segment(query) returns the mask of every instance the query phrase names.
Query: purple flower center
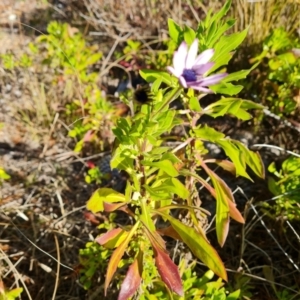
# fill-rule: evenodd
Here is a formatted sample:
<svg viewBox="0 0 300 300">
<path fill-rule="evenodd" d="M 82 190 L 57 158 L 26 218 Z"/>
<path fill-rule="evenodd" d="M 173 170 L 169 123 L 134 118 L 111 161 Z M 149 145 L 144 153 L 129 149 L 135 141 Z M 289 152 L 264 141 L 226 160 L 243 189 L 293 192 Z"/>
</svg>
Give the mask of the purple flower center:
<svg viewBox="0 0 300 300">
<path fill-rule="evenodd" d="M 187 83 L 188 82 L 193 82 L 197 80 L 196 74 L 194 70 L 190 69 L 184 69 L 182 76 L 183 76 Z"/>
</svg>

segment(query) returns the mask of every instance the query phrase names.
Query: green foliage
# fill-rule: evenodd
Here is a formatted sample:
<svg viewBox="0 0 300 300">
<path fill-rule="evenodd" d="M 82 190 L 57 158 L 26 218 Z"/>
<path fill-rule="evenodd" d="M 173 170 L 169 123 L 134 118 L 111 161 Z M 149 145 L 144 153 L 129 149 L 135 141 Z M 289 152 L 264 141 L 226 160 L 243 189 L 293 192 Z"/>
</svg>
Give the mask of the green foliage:
<svg viewBox="0 0 300 300">
<path fill-rule="evenodd" d="M 79 254 L 79 259 L 81 267 L 79 272 L 80 278 L 80 282 L 86 290 L 90 289 L 93 283 L 93 278 L 97 272 L 104 272 L 107 265 L 106 261 L 109 257 L 112 251 L 103 247 L 97 243 L 93 242 L 86 243 L 85 249 L 80 249 Z"/>
<path fill-rule="evenodd" d="M 264 96 L 268 102 L 265 103 L 270 107 L 271 111 L 279 115 L 287 115 L 295 113 L 300 104 L 300 66 L 299 53 L 298 53 L 300 45 L 299 38 L 293 36 L 282 29 L 279 28 L 274 30 L 265 40 L 263 46 L 263 51 L 255 60 L 262 62 L 265 69 L 266 76 L 265 80 L 260 79 L 263 83 L 263 87 L 268 93 Z"/>
<path fill-rule="evenodd" d="M 0 300 L 14 300 L 18 299 L 23 291 L 23 288 L 16 288 L 8 291 L 1 288 L 0 295 Z M 2 283 L 1 285 L 3 285 Z"/>
<path fill-rule="evenodd" d="M 184 243 L 198 259 L 202 260 L 220 279 L 215 282 L 206 283 L 205 287 L 206 299 L 226 299 L 221 279 L 227 280 L 226 270 L 218 254 L 209 242 L 196 212 L 202 208 L 197 206 L 198 192 L 196 183 L 203 185 L 217 201 L 216 224 L 216 232 L 220 246 L 225 243 L 229 228 L 230 217 L 241 223 L 245 221 L 235 206 L 232 192 L 226 184 L 208 165 L 215 163 L 237 175 L 250 179 L 247 171 L 248 166 L 257 176 L 264 177 L 264 169 L 258 154 L 249 150 L 240 142 L 230 139 L 214 129 L 198 121 L 204 115 L 215 117 L 228 114 L 246 121 L 251 117 L 247 110 L 261 107 L 253 103 L 237 98 L 224 98 L 203 109 L 201 105 L 201 98 L 206 95 L 190 90 L 184 90 L 176 79 L 165 72 L 146 69 L 139 73 L 151 86 L 152 103 L 141 106 L 134 115 L 119 118 L 113 130 L 115 137 L 115 148 L 110 167 L 126 171 L 129 177 L 124 195 L 106 187 L 98 189 L 87 203 L 87 208 L 94 213 L 101 212 L 111 213 L 121 209 L 127 216 L 129 226 L 110 229 L 95 240 L 102 246 L 113 250 L 107 267 L 104 288 L 106 294 L 112 279 L 120 265 L 124 265 L 123 257 L 128 255 L 130 263 L 128 270 L 120 289 L 119 300 L 128 299 L 142 287 L 145 299 L 163 299 L 168 296 L 173 297 L 184 297 L 184 289 L 179 270 L 168 255 L 167 248 L 162 236 L 166 235 Z M 199 26 L 197 32 L 186 26 L 182 28 L 173 21 L 169 20 L 170 35 L 177 47 L 184 40 L 190 44 L 195 37 L 201 39 L 201 47 L 211 46 L 216 50 L 213 60 L 217 69 L 226 65 L 231 57 L 232 50 L 236 49 L 246 36 L 246 31 L 232 35 L 224 36 L 224 25 L 228 30 L 228 23 L 221 21 L 230 6 L 229 0 L 220 12 L 214 16 L 209 15 Z M 241 88 L 230 83 L 248 76 L 249 70 L 244 70 L 230 75 L 221 84 L 214 87 L 217 92 L 221 89 L 223 94 L 236 95 Z M 205 140 L 221 146 L 231 161 L 225 160 L 218 161 L 206 159 L 203 155 L 208 152 L 204 145 Z M 182 139 L 180 147 L 173 149 L 164 143 L 171 139 L 167 134 L 183 123 L 190 129 Z M 173 209 L 185 209 L 190 215 L 192 226 L 187 226 L 172 215 Z M 182 111 L 170 109 L 170 104 L 176 100 L 180 100 L 183 107 Z M 212 184 L 198 174 L 201 169 L 211 178 Z M 238 291 L 228 297 L 237 300 Z M 131 50 L 140 45 L 130 43 Z M 219 36 L 214 40 L 213 35 Z M 152 265 L 156 266 L 155 272 Z"/>
<path fill-rule="evenodd" d="M 268 215 L 272 217 L 281 218 L 289 220 L 300 220 L 300 198 L 299 194 L 300 188 L 300 157 L 291 156 L 282 163 L 280 170 L 276 169 L 275 163 L 270 164 L 267 170 L 275 176 L 273 177 L 269 177 L 268 183 L 270 191 L 276 196 L 275 204 L 264 203 L 264 207 L 267 207 L 266 211 Z"/>
<path fill-rule="evenodd" d="M 2 168 L 0 166 L 0 186 L 3 180 L 8 180 L 10 179 L 10 175 L 6 173 L 6 171 Z"/>
</svg>

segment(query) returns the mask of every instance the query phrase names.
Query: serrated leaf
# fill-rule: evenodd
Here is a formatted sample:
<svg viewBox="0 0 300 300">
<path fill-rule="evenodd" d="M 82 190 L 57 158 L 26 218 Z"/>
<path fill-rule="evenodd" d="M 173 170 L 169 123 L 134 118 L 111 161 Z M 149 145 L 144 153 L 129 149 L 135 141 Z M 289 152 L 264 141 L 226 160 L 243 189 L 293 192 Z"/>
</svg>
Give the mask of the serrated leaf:
<svg viewBox="0 0 300 300">
<path fill-rule="evenodd" d="M 227 281 L 227 274 L 224 265 L 216 251 L 209 243 L 205 237 L 204 237 L 193 228 L 187 226 L 183 224 L 179 221 L 169 215 L 159 211 L 155 211 L 159 214 L 168 220 L 171 224 L 174 229 L 179 235 L 184 243 L 188 246 L 195 256 L 200 259 L 203 263 L 217 275 L 223 279 Z"/>
<path fill-rule="evenodd" d="M 245 156 L 244 156 L 242 151 L 240 151 L 238 147 L 235 146 L 234 142 L 231 141 L 233 140 L 227 139 L 223 139 L 215 142 L 224 150 L 226 154 L 231 160 L 234 164 L 236 169 L 236 176 L 242 176 L 252 181 L 251 177 L 247 174 L 246 169 L 246 165 Z"/>
<path fill-rule="evenodd" d="M 247 34 L 248 30 L 247 27 L 246 29 L 240 32 L 231 34 L 232 35 L 223 35 L 215 46 L 215 54 L 212 59 L 213 62 L 215 62 L 215 65 L 210 69 L 209 73 L 211 73 L 216 70 L 222 66 L 227 64 L 231 58 L 232 56 L 231 51 L 235 50 L 242 42 L 245 38 Z"/>
<path fill-rule="evenodd" d="M 238 98 L 222 98 L 222 99 L 212 104 L 207 106 L 204 110 L 205 113 L 213 117 L 223 116 L 223 115 L 227 114 L 231 114 L 235 116 L 240 119 L 245 120 L 252 118 L 252 116 L 244 110 L 253 109 L 262 109 L 263 105 L 257 104 L 251 101 Z"/>
<path fill-rule="evenodd" d="M 123 242 L 116 248 L 111 257 L 108 264 L 105 281 L 104 286 L 104 291 L 105 297 L 107 294 L 107 289 L 111 281 L 113 276 L 117 269 L 119 263 L 132 237 L 136 231 L 140 223 L 138 221 L 132 228 Z"/>
<path fill-rule="evenodd" d="M 96 190 L 88 201 L 86 206 L 88 210 L 93 211 L 91 212 L 96 213 L 104 210 L 104 202 L 112 203 L 113 202 L 125 202 L 126 200 L 124 195 L 120 193 L 119 193 L 114 190 L 110 188 L 100 188 Z"/>
<path fill-rule="evenodd" d="M 237 146 L 240 150 L 244 156 L 246 164 L 249 166 L 256 175 L 262 178 L 264 178 L 265 174 L 264 165 L 262 161 L 261 157 L 258 152 L 254 152 L 248 149 L 245 145 L 238 141 L 234 140 L 232 140 L 233 143 L 237 145 Z"/>
<path fill-rule="evenodd" d="M 227 83 L 222 81 L 218 84 L 210 86 L 210 89 L 215 93 L 227 95 L 232 96 L 238 94 L 244 87 L 241 85 L 234 85 L 231 83 Z"/>
<path fill-rule="evenodd" d="M 138 259 L 135 259 L 133 263 L 130 266 L 128 270 L 124 280 L 122 283 L 120 291 L 118 298 L 118 300 L 126 300 L 133 296 L 139 287 L 142 279 L 142 267 L 140 263 L 139 265 Z"/>
</svg>

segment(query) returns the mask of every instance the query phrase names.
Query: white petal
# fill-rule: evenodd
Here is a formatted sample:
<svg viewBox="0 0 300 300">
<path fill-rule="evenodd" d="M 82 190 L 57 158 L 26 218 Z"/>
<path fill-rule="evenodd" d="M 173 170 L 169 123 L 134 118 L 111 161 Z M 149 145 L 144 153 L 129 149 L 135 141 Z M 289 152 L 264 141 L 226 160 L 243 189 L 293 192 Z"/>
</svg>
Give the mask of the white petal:
<svg viewBox="0 0 300 300">
<path fill-rule="evenodd" d="M 177 70 L 170 66 L 169 67 L 168 65 L 167 70 L 171 73 L 176 77 L 179 78 L 181 76 L 182 72 L 178 72 Z"/>
<path fill-rule="evenodd" d="M 207 88 L 196 85 L 189 85 L 189 87 L 196 90 L 201 91 L 205 93 L 213 93 L 213 91 Z"/>
<path fill-rule="evenodd" d="M 206 73 L 207 71 L 211 69 L 214 64 L 213 62 L 208 62 L 208 63 L 201 65 L 195 65 L 193 66 L 193 70 L 195 71 L 197 75 L 202 75 Z"/>
<path fill-rule="evenodd" d="M 180 76 L 179 79 L 181 85 L 185 88 L 187 88 L 187 83 L 183 76 Z"/>
<path fill-rule="evenodd" d="M 201 85 L 203 86 L 207 86 L 216 84 L 222 79 L 227 76 L 227 73 L 220 73 L 222 74 L 218 74 L 207 77 L 202 79 L 201 81 Z"/>
<path fill-rule="evenodd" d="M 174 54 L 173 59 L 173 65 L 177 73 L 183 74 L 182 73 L 185 67 L 185 63 L 188 51 L 188 48 L 186 43 L 184 42 L 182 42 L 178 49 Z"/>
<path fill-rule="evenodd" d="M 190 48 L 187 55 L 185 65 L 186 69 L 191 69 L 193 66 L 194 65 L 198 50 L 198 39 L 195 39 Z"/>
<path fill-rule="evenodd" d="M 214 54 L 214 49 L 208 49 L 204 51 L 196 58 L 195 62 L 195 66 L 196 65 L 206 64 L 211 59 Z"/>
</svg>

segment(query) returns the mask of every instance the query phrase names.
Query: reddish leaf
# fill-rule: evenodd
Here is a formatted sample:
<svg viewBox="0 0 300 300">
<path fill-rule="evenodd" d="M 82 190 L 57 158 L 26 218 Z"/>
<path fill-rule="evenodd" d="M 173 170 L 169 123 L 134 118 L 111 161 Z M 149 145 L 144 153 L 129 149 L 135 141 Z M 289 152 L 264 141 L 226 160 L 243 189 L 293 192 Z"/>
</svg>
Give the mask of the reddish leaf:
<svg viewBox="0 0 300 300">
<path fill-rule="evenodd" d="M 89 221 L 94 225 L 99 225 L 100 223 L 100 222 L 94 214 L 88 211 L 84 211 L 84 218 Z"/>
<path fill-rule="evenodd" d="M 95 239 L 95 241 L 101 245 L 102 245 L 109 249 L 112 249 L 119 246 L 124 240 L 126 237 L 128 233 L 120 228 L 115 228 L 103 234 Z"/>
<path fill-rule="evenodd" d="M 141 281 L 142 269 L 140 265 L 139 264 L 138 259 L 135 259 L 135 260 L 130 266 L 127 273 L 125 278 L 121 286 L 120 292 L 118 298 L 118 300 L 126 300 L 133 296 L 134 294 L 137 290 L 140 285 Z"/>
<path fill-rule="evenodd" d="M 112 212 L 119 209 L 127 204 L 125 203 L 109 203 L 105 202 L 103 203 L 104 207 L 104 211 L 107 212 Z"/>
<path fill-rule="evenodd" d="M 204 161 L 207 165 L 207 163 L 214 163 L 221 167 L 225 170 L 230 172 L 231 173 L 235 175 L 236 173 L 235 165 L 230 161 L 226 160 L 212 159 L 207 159 Z"/>
<path fill-rule="evenodd" d="M 113 253 L 110 259 L 107 269 L 105 282 L 104 287 L 104 293 L 106 297 L 107 289 L 115 272 L 122 257 L 123 256 L 129 242 L 133 235 L 136 231 L 140 223 L 138 221 L 132 228 L 123 242 L 116 249 Z"/>
<path fill-rule="evenodd" d="M 90 131 L 87 131 L 83 138 L 83 141 L 86 142 L 90 142 L 92 139 L 94 135 L 94 134 L 93 130 L 88 130 Z"/>
<path fill-rule="evenodd" d="M 230 217 L 236 221 L 243 224 L 245 223 L 245 221 L 239 210 L 236 208 L 236 204 L 230 200 L 228 199 L 229 208 L 230 212 Z"/>
<path fill-rule="evenodd" d="M 87 161 L 86 164 L 88 168 L 92 169 L 96 167 L 96 165 L 91 161 Z"/>
<path fill-rule="evenodd" d="M 179 272 L 178 267 L 176 266 L 168 255 L 154 243 L 155 244 L 152 244 L 154 250 L 155 258 L 155 263 L 159 273 L 163 281 L 168 287 L 170 290 L 174 292 L 180 296 L 184 295 L 182 283 Z"/>
<path fill-rule="evenodd" d="M 176 240 L 178 240 L 182 241 L 180 235 L 174 230 L 172 226 L 168 226 L 168 227 L 157 229 L 157 231 L 159 234 L 168 236 Z"/>
</svg>

